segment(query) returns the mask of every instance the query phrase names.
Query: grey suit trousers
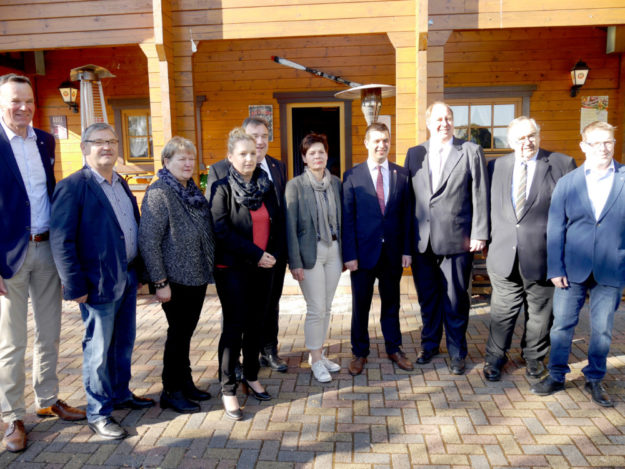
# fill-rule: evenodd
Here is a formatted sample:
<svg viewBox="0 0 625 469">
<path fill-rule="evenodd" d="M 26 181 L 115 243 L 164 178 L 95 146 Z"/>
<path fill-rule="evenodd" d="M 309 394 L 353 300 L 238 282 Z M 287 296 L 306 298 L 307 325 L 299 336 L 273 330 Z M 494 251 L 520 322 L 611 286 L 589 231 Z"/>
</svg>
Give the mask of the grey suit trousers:
<svg viewBox="0 0 625 469">
<path fill-rule="evenodd" d="M 510 347 L 514 330 L 518 316 L 523 308 L 524 314 L 524 327 L 521 343 L 522 354 L 525 359 L 543 360 L 549 351 L 549 333 L 553 318 L 553 285 L 548 281 L 537 281 L 525 279 L 520 272 L 517 258 L 512 271 L 509 277 L 503 277 L 495 273 L 490 268 L 488 272 L 492 286 L 490 331 L 486 347 L 486 362 L 501 365 L 506 361 L 506 353 Z"/>
</svg>

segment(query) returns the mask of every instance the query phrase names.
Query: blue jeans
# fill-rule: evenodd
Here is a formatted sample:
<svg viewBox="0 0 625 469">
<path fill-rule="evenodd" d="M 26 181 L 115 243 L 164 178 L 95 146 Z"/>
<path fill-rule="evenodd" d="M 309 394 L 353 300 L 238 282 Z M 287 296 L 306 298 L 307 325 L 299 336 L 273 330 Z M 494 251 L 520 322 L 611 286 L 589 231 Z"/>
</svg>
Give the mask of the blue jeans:
<svg viewBox="0 0 625 469">
<path fill-rule="evenodd" d="M 601 381 L 606 373 L 606 363 L 611 343 L 614 314 L 620 303 L 622 288 L 597 284 L 592 276 L 583 283 L 576 283 L 570 282 L 570 286 L 564 289 L 556 288 L 554 294 L 554 320 L 550 333 L 551 349 L 548 367 L 551 377 L 558 382 L 564 382 L 566 373 L 570 371 L 568 360 L 574 335 L 574 331 L 579 319 L 579 313 L 584 304 L 587 291 L 590 295 L 590 341 L 588 349 L 588 365 L 582 369 L 587 381 Z"/>
<path fill-rule="evenodd" d="M 85 333 L 83 339 L 83 381 L 87 399 L 87 418 L 90 424 L 111 415 L 114 404 L 126 401 L 131 398 L 129 383 L 131 375 L 131 357 L 135 339 L 136 322 L 137 278 L 135 270 L 131 269 L 127 274 L 126 287 L 123 296 L 115 302 L 99 304 L 80 303 L 81 316 L 85 326 Z"/>
</svg>

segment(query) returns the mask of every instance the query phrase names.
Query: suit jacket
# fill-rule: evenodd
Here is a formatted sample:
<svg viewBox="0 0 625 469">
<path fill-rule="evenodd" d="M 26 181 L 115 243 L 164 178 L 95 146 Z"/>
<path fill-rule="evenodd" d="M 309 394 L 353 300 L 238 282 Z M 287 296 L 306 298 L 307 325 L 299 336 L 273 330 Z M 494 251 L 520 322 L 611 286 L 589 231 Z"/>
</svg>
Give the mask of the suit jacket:
<svg viewBox="0 0 625 469">
<path fill-rule="evenodd" d="M 566 276 L 568 280 L 577 283 L 583 282 L 592 274 L 599 284 L 622 288 L 625 282 L 625 166 L 615 162 L 615 172 L 612 187 L 605 205 L 598 219 L 595 219 L 594 212 L 588 194 L 585 177 L 585 164 L 559 179 L 553 194 L 549 214 L 547 232 L 548 278 Z"/>
<path fill-rule="evenodd" d="M 564 175 L 576 167 L 574 159 L 566 155 L 539 149 L 535 170 L 524 211 L 519 219 L 517 219 L 512 201 L 512 186 L 515 157 L 513 153 L 491 160 L 488 165 L 490 184 L 490 204 L 491 236 L 487 261 L 488 269 L 503 277 L 508 277 L 512 272 L 515 260 L 518 255 L 519 269 L 524 278 L 535 281 L 545 281 L 547 273 L 547 247 L 546 240 L 547 222 L 552 193 L 558 180 Z"/>
<path fill-rule="evenodd" d="M 253 243 L 253 229 L 251 215 L 249 209 L 236 202 L 230 185 L 227 178 L 222 178 L 213 185 L 210 206 L 214 234 L 217 241 L 215 253 L 215 266 L 221 265 L 246 268 L 255 267 L 262 256 L 264 251 Z M 284 258 L 286 253 L 285 226 L 283 211 L 278 205 L 275 191 L 266 191 L 263 201 L 269 214 L 271 222 L 269 239 L 266 251 L 277 258 Z"/>
<path fill-rule="evenodd" d="M 2 126 L 0 126 L 0 212 L 3 216 L 0 216 L 0 276 L 4 278 L 11 278 L 21 267 L 24 261 L 29 241 L 31 220 L 30 215 L 30 204 L 23 179 L 20 172 L 8 138 Z M 46 176 L 48 194 L 51 199 L 55 186 L 55 181 L 53 168 L 55 156 L 55 141 L 53 136 L 39 129 L 34 129 L 37 137 L 37 146 Z"/>
<path fill-rule="evenodd" d="M 401 266 L 402 255 L 411 255 L 410 210 L 412 199 L 409 181 L 409 174 L 407 170 L 389 161 L 389 193 L 384 215 L 381 212 L 374 186 L 367 163 L 363 162 L 345 172 L 343 180 L 342 249 L 344 262 L 358 260 L 359 268 L 373 269 L 380 258 L 383 242 L 386 247 L 386 253 L 391 264 Z"/>
<path fill-rule="evenodd" d="M 317 206 L 315 194 L 309 179 L 305 173 L 287 182 L 285 194 L 288 255 L 290 269 L 302 268 L 307 269 L 313 269 L 317 259 L 317 235 L 318 231 Z M 331 183 L 338 212 L 338 236 L 340 245 L 341 231 L 341 198 L 342 190 L 340 178 L 331 175 Z"/>
<path fill-rule="evenodd" d="M 84 167 L 58 183 L 53 197 L 50 236 L 53 255 L 62 282 L 64 299 L 69 300 L 88 294 L 88 303 L 93 304 L 109 303 L 120 299 L 125 290 L 128 265 L 123 232 L 112 207 L 104 192 L 88 167 Z M 119 178 L 133 206 L 135 219 L 139 224 L 139 212 L 136 200 L 125 181 Z M 137 268 L 138 279 L 143 277 L 144 269 L 139 253 L 133 263 Z"/>
<path fill-rule="evenodd" d="M 270 170 L 279 204 L 283 207 L 284 201 L 284 197 L 287 178 L 285 164 L 281 161 L 274 158 L 266 154 L 265 158 L 268 164 Z M 205 193 L 208 200 L 210 199 L 211 189 L 214 183 L 227 176 L 230 165 L 230 161 L 226 158 L 210 166 L 210 169 L 207 178 L 207 184 Z"/>
<path fill-rule="evenodd" d="M 473 143 L 454 138 L 452 144 L 452 149 L 443 168 L 439 188 L 431 188 L 430 170 L 428 158 L 429 141 L 408 150 L 404 165 L 410 172 L 415 200 L 415 210 L 413 219 L 414 249 L 423 254 L 430 243 L 434 253 L 438 255 L 451 255 L 469 251 L 471 239 L 487 240 L 489 235 L 488 224 L 488 178 L 486 165 L 482 149 Z"/>
</svg>

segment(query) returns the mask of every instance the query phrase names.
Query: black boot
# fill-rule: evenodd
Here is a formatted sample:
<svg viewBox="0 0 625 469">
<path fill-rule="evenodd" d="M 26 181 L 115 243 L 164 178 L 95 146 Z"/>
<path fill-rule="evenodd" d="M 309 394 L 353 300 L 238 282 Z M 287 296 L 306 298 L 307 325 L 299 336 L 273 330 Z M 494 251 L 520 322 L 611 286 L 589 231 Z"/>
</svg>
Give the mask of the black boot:
<svg viewBox="0 0 625 469">
<path fill-rule="evenodd" d="M 263 366 L 269 366 L 272 370 L 284 373 L 288 370 L 288 365 L 282 358 L 278 356 L 277 352 L 277 348 L 273 347 L 265 347 L 261 353 L 260 364 Z"/>
<path fill-rule="evenodd" d="M 197 403 L 187 399 L 184 395 L 182 391 L 176 391 L 170 392 L 163 390 L 163 391 L 160 397 L 160 405 L 161 409 L 170 408 L 179 413 L 192 413 L 200 411 L 200 405 Z"/>
<path fill-rule="evenodd" d="M 198 389 L 195 385 L 192 380 L 188 380 L 183 387 L 182 392 L 185 398 L 194 401 L 203 401 L 211 399 L 212 395 L 208 392 Z"/>
</svg>

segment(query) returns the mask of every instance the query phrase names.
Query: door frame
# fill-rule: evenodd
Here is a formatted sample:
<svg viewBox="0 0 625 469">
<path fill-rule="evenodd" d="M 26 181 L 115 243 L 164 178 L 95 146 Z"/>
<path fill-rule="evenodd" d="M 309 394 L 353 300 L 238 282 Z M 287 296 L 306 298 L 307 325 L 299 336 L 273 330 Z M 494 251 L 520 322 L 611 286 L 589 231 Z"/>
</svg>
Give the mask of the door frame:
<svg viewBox="0 0 625 469">
<path fill-rule="evenodd" d="M 293 176 L 293 159 L 295 150 L 292 141 L 292 109 L 310 107 L 333 107 L 339 109 L 340 129 L 340 153 L 341 175 L 352 166 L 352 122 L 351 101 L 334 98 L 335 91 L 312 92 L 286 92 L 274 93 L 273 97 L 278 101 L 280 117 L 281 157 L 286 156 L 288 176 L 290 180 Z"/>
</svg>

